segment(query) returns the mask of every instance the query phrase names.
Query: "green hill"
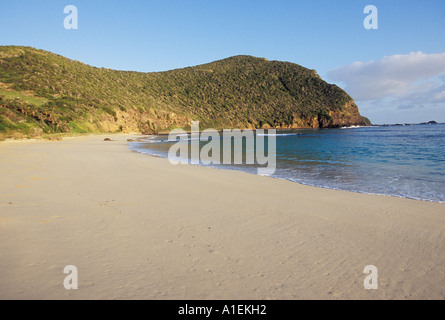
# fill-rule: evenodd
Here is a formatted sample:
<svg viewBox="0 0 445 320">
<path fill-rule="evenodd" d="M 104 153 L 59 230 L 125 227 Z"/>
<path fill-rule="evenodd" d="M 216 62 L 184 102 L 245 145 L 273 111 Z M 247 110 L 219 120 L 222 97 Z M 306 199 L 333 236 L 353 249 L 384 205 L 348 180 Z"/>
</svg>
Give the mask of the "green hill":
<svg viewBox="0 0 445 320">
<path fill-rule="evenodd" d="M 148 73 L 121 71 L 92 67 L 49 52 L 28 47 L 0 46 L 0 133 L 3 137 L 24 135 L 31 136 L 46 133 L 69 132 L 164 132 L 176 127 L 188 129 L 191 120 L 200 120 L 200 128 L 307 128 L 370 124 L 368 120 L 360 115 L 357 107 L 351 97 L 341 89 L 322 80 L 316 72 L 293 63 L 273 61 L 249 56 L 237 56 L 202 65 L 164 72 Z"/>
</svg>

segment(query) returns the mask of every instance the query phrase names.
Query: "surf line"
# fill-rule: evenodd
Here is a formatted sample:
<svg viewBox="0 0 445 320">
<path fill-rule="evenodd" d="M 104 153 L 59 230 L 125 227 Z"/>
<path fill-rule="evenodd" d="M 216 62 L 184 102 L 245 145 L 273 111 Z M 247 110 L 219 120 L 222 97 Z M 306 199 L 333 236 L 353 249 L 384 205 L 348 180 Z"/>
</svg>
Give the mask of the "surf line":
<svg viewBox="0 0 445 320">
<path fill-rule="evenodd" d="M 170 131 L 168 138 L 169 141 L 178 141 L 170 147 L 168 154 L 168 158 L 171 164 L 175 165 L 180 163 L 209 165 L 213 164 L 217 165 L 221 164 L 221 153 L 222 151 L 222 164 L 229 165 L 237 165 L 244 164 L 243 159 L 243 140 L 244 142 L 245 164 L 258 164 L 257 171 L 257 175 L 271 175 L 275 172 L 276 166 L 276 129 L 269 129 L 266 136 L 263 129 L 257 129 L 255 134 L 253 130 L 247 129 L 243 130 L 237 129 L 223 129 L 221 137 L 219 131 L 212 129 L 207 129 L 200 132 L 199 127 L 199 121 L 192 121 L 190 137 L 185 130 L 177 129 Z M 200 141 L 208 142 L 200 148 Z M 232 149 L 233 151 L 233 163 L 232 160 Z M 221 140 L 223 142 L 221 151 Z M 189 153 L 191 156 L 189 160 Z"/>
</svg>

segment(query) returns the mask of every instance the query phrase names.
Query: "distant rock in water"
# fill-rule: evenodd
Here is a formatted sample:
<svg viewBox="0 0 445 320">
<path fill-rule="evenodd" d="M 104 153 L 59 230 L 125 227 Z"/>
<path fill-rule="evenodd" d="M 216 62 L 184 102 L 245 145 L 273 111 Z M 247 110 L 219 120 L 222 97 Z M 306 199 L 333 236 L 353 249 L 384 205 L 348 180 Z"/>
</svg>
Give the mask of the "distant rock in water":
<svg viewBox="0 0 445 320">
<path fill-rule="evenodd" d="M 206 64 L 163 72 L 144 73 L 92 67 L 53 53 L 28 47 L 10 46 L 0 46 L 0 133 L 20 131 L 26 134 L 33 128 L 40 128 L 44 133 L 65 132 L 81 133 L 88 132 L 128 132 L 161 133 L 176 128 L 189 129 L 191 120 L 199 120 L 201 129 L 210 128 L 220 129 L 227 128 L 317 128 L 372 125 L 368 119 L 360 115 L 357 105 L 347 93 L 337 86 L 326 82 L 315 71 L 293 63 L 267 60 L 250 56 L 236 56 Z"/>
<path fill-rule="evenodd" d="M 430 122 L 426 122 L 418 123 L 422 125 L 433 124 L 439 124 L 435 121 L 428 121 Z"/>
</svg>

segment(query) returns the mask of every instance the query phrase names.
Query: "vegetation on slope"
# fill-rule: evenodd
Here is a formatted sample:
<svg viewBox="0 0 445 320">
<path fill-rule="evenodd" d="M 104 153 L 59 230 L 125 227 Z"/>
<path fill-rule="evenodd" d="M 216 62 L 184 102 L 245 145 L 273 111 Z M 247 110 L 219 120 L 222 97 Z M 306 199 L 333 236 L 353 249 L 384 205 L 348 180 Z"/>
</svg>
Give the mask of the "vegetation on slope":
<svg viewBox="0 0 445 320">
<path fill-rule="evenodd" d="M 103 132 L 126 131 L 152 132 L 179 127 L 187 128 L 191 120 L 199 120 L 202 128 L 210 127 L 218 129 L 236 127 L 245 128 L 278 127 L 329 127 L 347 125 L 368 124 L 367 119 L 360 116 L 358 109 L 349 95 L 337 86 L 326 83 L 314 71 L 292 63 L 274 61 L 248 56 L 237 56 L 198 66 L 164 72 L 148 73 L 121 71 L 92 67 L 49 52 L 28 47 L 5 46 L 0 48 L 0 135 L 15 132 L 30 135 L 59 132 Z"/>
</svg>

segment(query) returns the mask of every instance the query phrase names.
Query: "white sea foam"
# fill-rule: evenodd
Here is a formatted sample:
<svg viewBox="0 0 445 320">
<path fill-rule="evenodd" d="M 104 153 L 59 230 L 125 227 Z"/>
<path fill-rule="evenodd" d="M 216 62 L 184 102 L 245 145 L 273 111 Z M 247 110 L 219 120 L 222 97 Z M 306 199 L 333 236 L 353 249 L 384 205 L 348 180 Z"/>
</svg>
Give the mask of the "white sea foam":
<svg viewBox="0 0 445 320">
<path fill-rule="evenodd" d="M 260 136 L 294 136 L 301 135 L 301 133 L 285 133 L 269 134 L 260 134 L 258 133 L 255 135 Z"/>
<path fill-rule="evenodd" d="M 364 126 L 356 125 L 358 126 L 346 126 L 339 128 L 342 129 L 350 129 L 359 128 L 366 127 Z"/>
</svg>

